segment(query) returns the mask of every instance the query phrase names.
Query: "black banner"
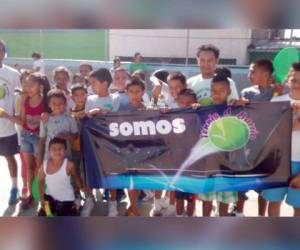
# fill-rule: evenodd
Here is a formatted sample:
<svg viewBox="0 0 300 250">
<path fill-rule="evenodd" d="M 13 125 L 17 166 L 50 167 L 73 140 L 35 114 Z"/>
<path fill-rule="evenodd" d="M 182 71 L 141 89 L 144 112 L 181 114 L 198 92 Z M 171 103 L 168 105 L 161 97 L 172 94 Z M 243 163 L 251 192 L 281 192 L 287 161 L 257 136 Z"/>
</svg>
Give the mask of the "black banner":
<svg viewBox="0 0 300 250">
<path fill-rule="evenodd" d="M 178 190 L 199 193 L 214 191 L 243 190 L 256 189 L 286 185 L 290 175 L 290 160 L 291 144 L 292 114 L 288 101 L 278 103 L 258 103 L 249 105 L 245 107 L 221 106 L 214 106 L 195 109 L 178 109 L 163 113 L 159 111 L 127 112 L 114 113 L 86 120 L 83 127 L 82 138 L 86 179 L 89 186 L 95 188 L 108 188 L 157 189 Z"/>
</svg>

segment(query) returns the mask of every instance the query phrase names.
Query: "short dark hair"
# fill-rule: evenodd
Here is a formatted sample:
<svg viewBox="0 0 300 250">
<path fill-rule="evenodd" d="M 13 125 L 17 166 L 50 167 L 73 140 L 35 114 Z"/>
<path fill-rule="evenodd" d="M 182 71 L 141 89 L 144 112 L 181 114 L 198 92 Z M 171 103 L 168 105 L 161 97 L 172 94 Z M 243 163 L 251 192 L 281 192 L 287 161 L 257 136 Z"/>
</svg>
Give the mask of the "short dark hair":
<svg viewBox="0 0 300 250">
<path fill-rule="evenodd" d="M 141 57 L 141 53 L 140 52 L 136 52 L 134 55 L 134 57 L 136 57 L 140 55 Z"/>
<path fill-rule="evenodd" d="M 298 71 L 300 72 L 300 62 L 296 63 L 293 63 L 291 68 L 293 69 L 291 70 Z"/>
<path fill-rule="evenodd" d="M 92 77 L 101 82 L 105 82 L 104 81 L 108 82 L 108 86 L 109 85 L 111 84 L 113 80 L 111 74 L 109 70 L 105 68 L 101 68 L 99 69 L 94 71 L 90 73 L 90 77 Z"/>
<path fill-rule="evenodd" d="M 230 83 L 227 76 L 223 74 L 216 74 L 213 78 L 211 84 L 219 83 L 223 83 L 227 85 L 230 89 Z"/>
<path fill-rule="evenodd" d="M 218 67 L 215 69 L 215 73 L 218 74 L 222 74 L 227 77 L 230 78 L 232 78 L 232 75 L 230 69 L 226 67 Z"/>
<path fill-rule="evenodd" d="M 197 54 L 197 58 L 199 57 L 201 52 L 208 51 L 213 52 L 214 56 L 215 54 L 216 59 L 218 59 L 220 54 L 220 51 L 215 45 L 211 44 L 205 44 L 207 45 L 202 45 L 202 46 L 198 48 L 197 52 L 196 56 Z"/>
<path fill-rule="evenodd" d="M 182 85 L 186 85 L 186 79 L 185 75 L 180 72 L 172 72 L 174 73 L 170 73 L 167 78 L 167 82 L 169 83 L 169 81 L 173 80 L 177 80 L 181 82 Z"/>
<path fill-rule="evenodd" d="M 83 84 L 79 83 L 76 83 L 71 86 L 71 91 L 72 95 L 78 90 L 82 90 L 86 93 L 87 93 L 87 89 Z"/>
<path fill-rule="evenodd" d="M 140 86 L 143 91 L 145 90 L 145 83 L 142 81 L 144 80 L 142 80 L 137 77 L 132 77 L 132 79 L 128 80 L 126 83 L 126 87 L 127 91 L 131 86 Z"/>
<path fill-rule="evenodd" d="M 124 72 L 130 79 L 131 77 L 131 76 L 129 72 L 125 69 L 120 67 L 119 67 L 114 70 L 114 74 L 118 72 Z"/>
<path fill-rule="evenodd" d="M 79 67 L 84 66 L 88 67 L 90 70 L 91 72 L 93 69 L 93 68 L 91 64 L 87 63 L 81 63 Z"/>
<path fill-rule="evenodd" d="M 152 75 L 159 79 L 160 81 L 167 82 L 167 79 L 169 75 L 169 72 L 163 69 L 159 69 L 155 71 L 155 73 L 154 71 Z"/>
<path fill-rule="evenodd" d="M 144 81 L 146 80 L 146 76 L 144 72 L 141 70 L 138 70 L 134 71 L 131 75 L 131 77 L 136 77 Z"/>
<path fill-rule="evenodd" d="M 53 89 L 49 91 L 47 97 L 47 102 L 49 103 L 52 98 L 61 98 L 66 104 L 67 100 L 66 97 L 63 91 L 59 89 Z"/>
<path fill-rule="evenodd" d="M 41 58 L 41 54 L 37 52 L 33 52 L 31 57 L 40 59 Z"/>
<path fill-rule="evenodd" d="M 178 96 L 182 96 L 191 97 L 195 100 L 196 103 L 197 101 L 197 96 L 196 94 L 193 90 L 189 89 L 184 89 L 180 91 L 178 95 Z"/>
<path fill-rule="evenodd" d="M 64 146 L 65 149 L 67 149 L 67 144 L 66 140 L 58 137 L 54 137 L 54 138 L 50 140 L 49 145 L 49 149 L 50 149 L 52 145 L 56 144 L 60 144 Z"/>
<path fill-rule="evenodd" d="M 271 75 L 272 75 L 274 70 L 273 66 L 272 61 L 271 61 L 267 59 L 262 59 L 258 60 L 252 63 L 256 66 L 262 70 L 269 73 Z"/>
</svg>

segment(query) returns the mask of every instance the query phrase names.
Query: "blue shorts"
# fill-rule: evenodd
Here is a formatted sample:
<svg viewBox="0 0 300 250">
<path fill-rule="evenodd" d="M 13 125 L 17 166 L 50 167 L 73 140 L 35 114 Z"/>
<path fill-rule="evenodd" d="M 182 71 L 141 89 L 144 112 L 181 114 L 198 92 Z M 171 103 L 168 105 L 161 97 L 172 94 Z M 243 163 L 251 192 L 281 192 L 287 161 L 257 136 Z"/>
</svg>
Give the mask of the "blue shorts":
<svg viewBox="0 0 300 250">
<path fill-rule="evenodd" d="M 266 201 L 273 202 L 280 202 L 284 201 L 286 196 L 286 203 L 294 207 L 295 208 L 300 208 L 300 189 L 292 189 L 288 187 L 282 187 L 284 188 L 279 188 L 267 189 L 262 192 L 262 196 Z M 300 162 L 293 162 L 292 161 L 291 166 L 292 177 L 296 175 L 300 172 Z"/>
<path fill-rule="evenodd" d="M 38 151 L 38 147 L 40 139 L 38 135 L 33 133 L 31 133 L 27 131 L 22 131 L 21 134 L 21 146 L 20 151 L 24 153 L 30 154 L 37 155 Z"/>
</svg>

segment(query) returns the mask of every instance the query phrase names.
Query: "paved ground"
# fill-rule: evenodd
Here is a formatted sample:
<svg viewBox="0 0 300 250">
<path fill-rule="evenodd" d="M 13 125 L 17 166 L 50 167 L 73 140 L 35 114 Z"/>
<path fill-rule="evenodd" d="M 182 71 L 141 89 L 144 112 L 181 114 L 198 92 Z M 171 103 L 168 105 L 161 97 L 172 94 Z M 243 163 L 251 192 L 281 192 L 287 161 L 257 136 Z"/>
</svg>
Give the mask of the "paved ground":
<svg viewBox="0 0 300 250">
<path fill-rule="evenodd" d="M 7 164 L 4 158 L 0 156 L 0 216 L 34 216 L 36 208 L 25 211 L 21 211 L 19 205 L 11 206 L 7 206 L 7 202 L 9 197 L 10 183 L 9 173 L 8 171 Z M 253 191 L 248 192 L 249 199 L 245 205 L 245 216 L 257 216 L 257 194 Z M 92 214 L 94 216 L 105 216 L 107 213 L 107 203 L 102 201 L 101 197 L 98 196 L 97 204 Z M 143 216 L 148 216 L 152 208 L 152 201 L 150 201 L 141 203 L 141 212 Z M 292 216 L 293 211 L 291 207 L 286 204 L 283 204 L 281 214 L 283 216 Z M 119 210 L 121 216 L 125 214 L 125 210 L 127 205 L 127 200 L 125 199 L 120 203 Z M 197 201 L 196 210 L 196 215 L 201 217 L 201 201 Z M 19 177 L 19 187 L 23 186 Z M 18 165 L 20 162 L 19 157 L 17 157 L 18 161 Z"/>
</svg>

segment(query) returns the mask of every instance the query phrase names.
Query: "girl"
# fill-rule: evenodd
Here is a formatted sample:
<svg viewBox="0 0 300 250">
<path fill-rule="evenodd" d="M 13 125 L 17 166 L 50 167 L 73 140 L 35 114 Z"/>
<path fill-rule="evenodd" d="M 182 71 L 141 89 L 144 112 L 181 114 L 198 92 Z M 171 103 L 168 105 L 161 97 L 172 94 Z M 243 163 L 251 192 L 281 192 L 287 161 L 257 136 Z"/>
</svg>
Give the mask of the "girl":
<svg viewBox="0 0 300 250">
<path fill-rule="evenodd" d="M 20 117 L 20 124 L 22 125 L 21 140 L 21 151 L 24 157 L 26 165 L 27 175 L 27 187 L 32 187 L 31 186 L 35 175 L 34 169 L 36 165 L 36 157 L 38 152 L 39 136 L 40 118 L 42 113 L 48 111 L 47 102 L 46 100 L 48 91 L 50 90 L 50 86 L 48 81 L 46 77 L 42 76 L 38 73 L 31 73 L 26 79 L 27 83 L 26 92 L 27 95 L 25 99 L 21 108 Z M 29 188 L 28 193 L 28 197 L 23 199 L 21 205 L 23 209 L 28 209 L 32 203 L 33 200 L 32 197 L 31 189 Z"/>
<path fill-rule="evenodd" d="M 63 91 L 65 94 L 67 98 L 67 111 L 68 111 L 75 107 L 74 103 L 71 98 L 71 93 L 70 89 L 71 85 L 71 74 L 69 70 L 65 67 L 63 66 L 59 66 L 54 69 L 52 73 L 53 75 L 53 79 L 55 88 L 56 88 Z"/>
</svg>

